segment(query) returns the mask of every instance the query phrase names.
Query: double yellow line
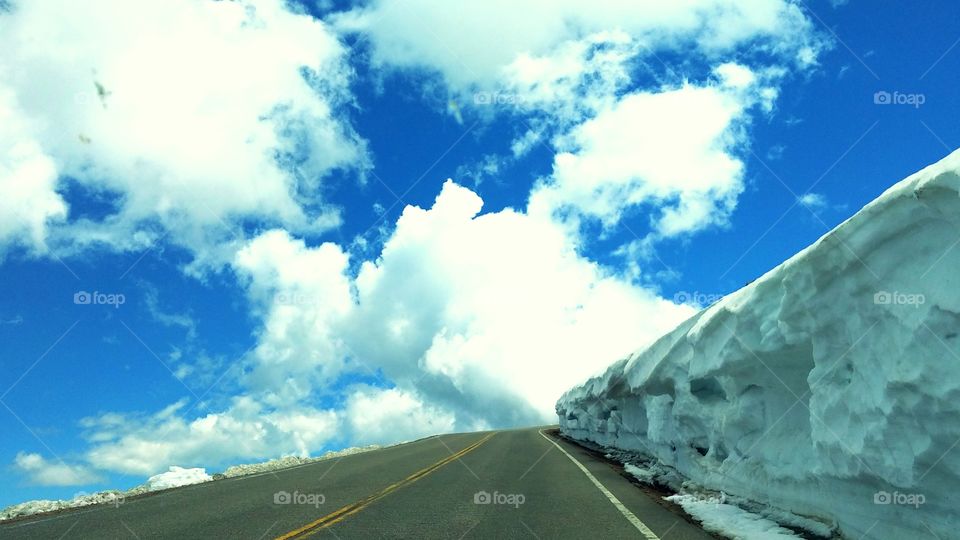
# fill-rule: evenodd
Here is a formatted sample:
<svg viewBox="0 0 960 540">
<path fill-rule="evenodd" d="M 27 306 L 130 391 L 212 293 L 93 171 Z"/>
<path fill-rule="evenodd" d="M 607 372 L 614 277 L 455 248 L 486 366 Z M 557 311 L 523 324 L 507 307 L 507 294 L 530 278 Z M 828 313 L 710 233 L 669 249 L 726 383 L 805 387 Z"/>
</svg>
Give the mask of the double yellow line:
<svg viewBox="0 0 960 540">
<path fill-rule="evenodd" d="M 359 501 L 347 505 L 299 528 L 276 538 L 276 540 L 288 540 L 305 538 L 348 517 L 361 511 L 372 503 L 403 487 L 420 479 L 449 463 L 465 455 L 483 444 L 497 433 L 492 432 L 477 442 L 409 476 L 402 480 L 388 486 L 382 490 Z"/>
</svg>

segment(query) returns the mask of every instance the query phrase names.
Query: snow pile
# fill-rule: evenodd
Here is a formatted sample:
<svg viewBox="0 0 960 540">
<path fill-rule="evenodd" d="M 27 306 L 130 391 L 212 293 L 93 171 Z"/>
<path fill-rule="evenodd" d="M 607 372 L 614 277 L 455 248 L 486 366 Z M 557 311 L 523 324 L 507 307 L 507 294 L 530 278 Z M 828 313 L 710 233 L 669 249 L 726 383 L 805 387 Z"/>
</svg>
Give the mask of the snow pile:
<svg viewBox="0 0 960 540">
<path fill-rule="evenodd" d="M 0 522 L 17 517 L 56 511 L 63 509 L 98 504 L 109 504 L 119 505 L 123 503 L 127 494 L 117 491 L 106 491 L 92 494 L 78 493 L 70 500 L 40 500 L 30 501 L 10 506 L 0 510 Z"/>
<path fill-rule="evenodd" d="M 951 538 L 960 527 L 960 506 L 956 489 L 960 482 L 960 289 L 960 151 L 900 182 L 820 240 L 754 282 L 695 315 L 648 348 L 612 365 L 606 372 L 566 392 L 556 405 L 561 429 L 567 436 L 621 451 L 629 450 L 704 488 L 755 501 L 775 511 L 814 518 L 854 538 L 906 538 L 931 534 Z"/>
<path fill-rule="evenodd" d="M 624 465 L 625 471 L 635 477 L 642 483 L 650 485 L 654 484 L 656 481 L 656 476 L 655 471 L 645 467 L 638 467 L 629 463 Z"/>
<path fill-rule="evenodd" d="M 623 463 L 626 472 L 644 484 L 660 488 L 666 487 L 674 490 L 676 494 L 663 498 L 679 505 L 689 514 L 701 522 L 705 529 L 734 539 L 759 540 L 770 538 L 800 538 L 794 532 L 783 527 L 805 531 L 809 537 L 832 538 L 836 532 L 832 526 L 813 519 L 807 518 L 739 497 L 731 496 L 723 492 L 713 492 L 683 478 L 674 470 L 658 462 L 645 461 L 632 452 L 613 449 L 606 457 Z"/>
<path fill-rule="evenodd" d="M 259 463 L 234 465 L 228 468 L 222 473 L 223 477 L 228 478 L 243 476 L 267 472 L 294 467 L 314 462 L 318 458 L 306 458 L 294 456 L 286 456 L 281 458 Z"/>
<path fill-rule="evenodd" d="M 307 457 L 288 456 L 260 463 L 250 464 L 243 464 L 230 467 L 223 472 L 223 477 L 229 478 L 274 471 L 302 465 L 333 458 L 365 452 L 382 448 L 378 445 L 369 445 L 362 447 L 352 447 L 336 451 L 328 451 L 321 456 L 313 458 Z"/>
<path fill-rule="evenodd" d="M 110 490 L 89 494 L 81 491 L 68 500 L 39 500 L 29 501 L 10 506 L 0 510 L 0 521 L 8 520 L 19 517 L 93 505 L 103 504 L 122 505 L 127 498 L 144 493 L 204 482 L 212 479 L 202 468 L 188 469 L 174 466 L 167 472 L 150 477 L 146 483 L 125 491 Z"/>
<path fill-rule="evenodd" d="M 173 466 L 166 472 L 150 477 L 146 483 L 125 491 L 105 491 L 92 494 L 80 493 L 70 500 L 37 500 L 16 504 L 0 510 L 0 521 L 37 514 L 98 504 L 123 504 L 126 498 L 145 493 L 204 482 L 222 478 L 228 478 L 279 470 L 333 458 L 365 452 L 384 447 L 377 445 L 370 445 L 362 447 L 352 447 L 335 451 L 329 451 L 317 458 L 305 458 L 289 456 L 260 463 L 239 465 L 228 468 L 224 473 L 211 476 L 202 468 L 189 469 Z M 405 444 L 404 441 L 389 446 Z"/>
<path fill-rule="evenodd" d="M 176 466 L 171 466 L 168 472 L 163 473 L 150 477 L 146 483 L 146 491 L 155 491 L 206 482 L 212 480 L 212 477 L 206 473 L 205 469 L 201 468 L 192 468 L 188 469 Z"/>
<path fill-rule="evenodd" d="M 691 494 L 678 495 L 665 498 L 678 504 L 689 514 L 700 521 L 705 530 L 723 535 L 735 540 L 794 540 L 800 537 L 791 531 L 780 526 L 775 522 L 744 510 L 735 505 L 713 500 L 706 500 Z"/>
</svg>

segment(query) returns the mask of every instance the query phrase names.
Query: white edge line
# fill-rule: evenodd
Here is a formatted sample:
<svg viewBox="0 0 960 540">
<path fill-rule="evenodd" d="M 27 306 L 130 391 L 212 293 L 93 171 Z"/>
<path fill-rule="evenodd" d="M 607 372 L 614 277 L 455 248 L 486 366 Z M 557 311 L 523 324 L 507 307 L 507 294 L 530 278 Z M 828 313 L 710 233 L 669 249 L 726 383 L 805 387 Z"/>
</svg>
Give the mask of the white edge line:
<svg viewBox="0 0 960 540">
<path fill-rule="evenodd" d="M 610 501 L 638 531 L 648 540 L 660 540 L 659 537 L 628 509 L 583 465 L 556 442 L 544 434 L 542 430 L 539 430 L 539 434 L 556 447 L 574 463 L 588 478 Z"/>
</svg>

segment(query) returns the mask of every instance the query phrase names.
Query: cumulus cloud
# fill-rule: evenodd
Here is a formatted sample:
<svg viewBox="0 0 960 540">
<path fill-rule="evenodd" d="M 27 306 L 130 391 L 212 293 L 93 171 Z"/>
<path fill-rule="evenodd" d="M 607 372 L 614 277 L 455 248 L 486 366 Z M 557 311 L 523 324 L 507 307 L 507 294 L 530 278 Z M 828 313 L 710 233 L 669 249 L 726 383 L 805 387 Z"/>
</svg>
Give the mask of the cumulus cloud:
<svg viewBox="0 0 960 540">
<path fill-rule="evenodd" d="M 351 285 L 346 275 L 348 257 L 336 244 L 328 243 L 309 249 L 302 240 L 293 239 L 286 231 L 274 230 L 257 237 L 237 253 L 233 266 L 247 284 L 251 301 L 264 320 L 257 345 L 248 359 L 251 366 L 244 378 L 245 385 L 262 396 L 265 402 L 275 405 L 295 403 L 308 397 L 315 388 L 332 384 L 343 370 L 348 350 L 338 335 L 338 324 L 352 308 Z"/>
<path fill-rule="evenodd" d="M 12 236 L 40 251 L 49 240 L 76 247 L 94 244 L 127 250 L 153 244 L 168 230 L 167 239 L 210 257 L 225 256 L 214 249 L 233 240 L 236 221 L 257 218 L 303 232 L 321 231 L 337 224 L 340 216 L 316 195 L 321 178 L 335 168 L 365 167 L 365 144 L 342 117 L 342 108 L 350 99 L 345 49 L 324 23 L 307 15 L 290 12 L 282 0 L 245 0 L 237 2 L 162 0 L 133 3 L 35 1 L 13 2 L 9 10 L 0 14 L 0 116 L 4 121 L 0 164 L 0 241 L 10 245 Z M 64 220 L 68 207 L 61 194 L 67 186 L 111 200 L 114 209 L 105 216 L 71 215 L 70 227 L 48 227 Z M 16 126 L 16 135 L 7 133 L 7 125 Z"/>
<path fill-rule="evenodd" d="M 282 454 L 306 456 L 335 436 L 338 422 L 335 412 L 302 407 L 295 411 L 278 411 L 268 409 L 249 396 L 236 397 L 228 410 L 203 416 L 191 421 L 183 417 L 186 400 L 182 400 L 156 413 L 149 415 L 133 415 L 109 414 L 83 419 L 82 424 L 92 445 L 85 457 L 91 467 L 128 474 L 151 475 L 163 471 L 172 464 L 187 466 L 214 466 L 238 459 L 263 459 Z"/>
<path fill-rule="evenodd" d="M 572 148 L 555 156 L 553 175 L 535 189 L 530 196 L 531 212 L 554 212 L 571 209 L 576 215 L 595 218 L 610 226 L 617 223 L 626 209 L 649 201 L 661 210 L 652 218 L 655 232 L 666 237 L 694 231 L 709 225 L 725 221 L 742 190 L 743 163 L 735 156 L 735 151 L 747 141 L 741 125 L 747 108 L 766 99 L 767 87 L 757 86 L 757 77 L 747 68 L 734 64 L 724 64 L 716 69 L 718 80 L 703 86 L 686 84 L 678 88 L 630 93 L 573 130 L 566 143 Z"/>
<path fill-rule="evenodd" d="M 634 286 L 577 254 L 562 228 L 549 219 L 542 219 L 509 209 L 493 213 L 481 213 L 483 201 L 475 193 L 448 180 L 430 210 L 407 206 L 377 260 L 363 262 L 355 279 L 344 281 L 345 254 L 329 243 L 311 249 L 282 232 L 269 232 L 252 241 L 237 260 L 238 271 L 247 274 L 253 294 L 274 299 L 265 311 L 261 345 L 268 344 L 256 358 L 257 368 L 276 373 L 302 369 L 315 374 L 353 372 L 381 373 L 403 392 L 413 393 L 427 405 L 454 415 L 456 427 L 520 425 L 550 420 L 556 396 L 573 383 L 653 339 L 692 313 L 690 309 L 660 299 L 651 291 Z M 274 380 L 275 387 L 305 398 L 314 388 L 304 384 L 310 377 Z M 284 304 L 276 294 L 286 289 L 315 301 Z"/>
<path fill-rule="evenodd" d="M 449 91 L 479 114 L 522 115 L 529 127 L 512 142 L 512 157 L 501 160 L 507 166 L 539 143 L 551 145 L 557 152 L 552 175 L 542 180 L 531 195 L 530 212 L 561 213 L 574 227 L 586 220 L 598 220 L 610 228 L 628 212 L 647 212 L 652 227 L 643 250 L 625 245 L 620 253 L 650 252 L 655 241 L 726 223 L 742 191 L 743 164 L 739 156 L 749 142 L 744 130 L 754 109 L 767 114 L 773 110 L 779 83 L 791 71 L 809 69 L 828 45 L 797 3 L 786 0 L 696 0 L 666 3 L 627 0 L 589 4 L 573 0 L 537 0 L 518 4 L 505 1 L 454 3 L 432 0 L 377 0 L 333 17 L 335 27 L 364 36 L 370 42 L 373 65 L 389 70 L 424 70 L 440 77 Z M 664 63 L 674 52 L 683 54 L 683 63 Z"/>
<path fill-rule="evenodd" d="M 185 399 L 153 414 L 105 414 L 82 421 L 90 447 L 84 454 L 86 466 L 98 470 L 150 476 L 172 465 L 209 467 L 238 460 L 266 458 L 282 454 L 308 454 L 341 437 L 357 442 L 383 442 L 443 432 L 547 423 L 554 419 L 554 399 L 569 386 L 655 339 L 693 313 L 693 309 L 661 299 L 653 291 L 636 286 L 579 255 L 561 225 L 512 209 L 482 214 L 483 200 L 475 193 L 448 180 L 430 210 L 407 206 L 378 258 L 363 262 L 352 276 L 347 253 L 331 242 L 312 247 L 282 230 L 264 232 L 239 251 L 233 264 L 262 320 L 257 347 L 242 362 L 244 369 L 236 378 L 241 390 L 224 410 L 192 418 Z M 392 387 L 344 384 L 344 376 L 384 377 Z M 325 396 L 343 403 L 327 410 L 314 405 Z"/>
<path fill-rule="evenodd" d="M 821 194 L 810 192 L 798 197 L 798 203 L 812 210 L 821 210 L 827 206 L 827 198 Z"/>
<path fill-rule="evenodd" d="M 43 486 L 69 486 L 84 485 L 98 482 L 102 479 L 87 466 L 66 463 L 62 461 L 55 462 L 45 459 L 41 454 L 20 452 L 16 456 L 14 462 L 14 468 L 19 472 L 25 475 L 30 483 Z"/>
<path fill-rule="evenodd" d="M 416 395 L 394 388 L 388 389 L 368 388 L 354 390 L 349 396 L 344 409 L 344 413 L 355 444 L 372 444 L 417 439 L 425 436 L 453 431 L 455 424 L 455 418 L 453 414 L 437 408 L 425 405 Z"/>
<path fill-rule="evenodd" d="M 67 206 L 63 199 L 54 190 L 57 178 L 56 166 L 36 142 L 25 136 L 28 128 L 18 111 L 14 109 L 14 99 L 10 91 L 5 89 L 0 81 L 0 164 L 0 261 L 8 248 L 15 245 L 24 247 L 33 253 L 44 253 L 47 249 L 46 240 L 49 223 L 62 221 L 66 218 Z"/>
<path fill-rule="evenodd" d="M 501 88 L 506 69 L 523 54 L 537 56 L 552 54 L 566 43 L 584 36 L 617 29 L 630 36 L 651 52 L 670 48 L 701 51 L 706 56 L 713 57 L 750 42 L 756 51 L 783 56 L 793 63 L 810 64 L 821 46 L 812 33 L 812 25 L 796 4 L 785 0 L 693 0 L 682 2 L 665 2 L 618 0 L 590 4 L 575 0 L 532 0 L 520 3 L 503 0 L 452 3 L 441 0 L 375 0 L 365 6 L 337 16 L 334 23 L 339 29 L 363 33 L 373 44 L 373 61 L 378 65 L 399 68 L 425 68 L 438 72 L 450 87 L 459 92 Z M 578 67 L 554 65 L 540 73 L 555 79 L 558 73 L 569 74 Z"/>
</svg>

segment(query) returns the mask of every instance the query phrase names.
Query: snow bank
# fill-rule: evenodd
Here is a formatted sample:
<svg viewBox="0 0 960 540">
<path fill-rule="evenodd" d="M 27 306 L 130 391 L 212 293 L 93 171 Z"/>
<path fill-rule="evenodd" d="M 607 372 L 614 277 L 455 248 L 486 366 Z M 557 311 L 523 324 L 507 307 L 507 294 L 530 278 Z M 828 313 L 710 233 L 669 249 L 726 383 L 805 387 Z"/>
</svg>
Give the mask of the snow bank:
<svg viewBox="0 0 960 540">
<path fill-rule="evenodd" d="M 150 477 L 146 483 L 126 491 L 110 490 L 89 494 L 82 492 L 75 494 L 73 498 L 66 500 L 39 500 L 29 501 L 10 506 L 0 510 L 0 521 L 26 516 L 57 511 L 70 508 L 76 508 L 100 504 L 110 504 L 117 506 L 124 504 L 126 498 L 148 492 L 177 487 L 208 481 L 212 479 L 202 468 L 186 469 L 174 466 L 167 472 Z"/>
<path fill-rule="evenodd" d="M 112 490 L 89 494 L 81 492 L 68 500 L 37 500 L 16 504 L 0 510 L 0 521 L 42 513 L 52 512 L 68 508 L 74 508 L 98 504 L 123 504 L 126 498 L 148 492 L 204 482 L 224 478 L 236 477 L 279 470 L 315 462 L 384 448 L 378 444 L 326 452 L 320 457 L 300 457 L 290 456 L 259 463 L 245 464 L 229 467 L 225 472 L 209 476 L 203 468 L 187 469 L 175 466 L 170 467 L 169 471 L 150 477 L 146 483 L 125 491 Z M 386 446 L 404 445 L 408 440 Z"/>
<path fill-rule="evenodd" d="M 781 527 L 775 522 L 731 504 L 710 500 L 706 500 L 691 494 L 669 496 L 666 499 L 678 504 L 689 514 L 700 521 L 705 530 L 723 535 L 734 540 L 795 540 L 801 537 L 789 530 Z"/>
<path fill-rule="evenodd" d="M 646 456 L 662 468 L 705 488 L 755 501 L 776 510 L 815 518 L 854 538 L 909 538 L 931 533 L 953 538 L 960 526 L 960 299 L 960 154 L 956 153 L 899 183 L 821 239 L 754 282 L 694 316 L 648 348 L 612 365 L 606 372 L 566 392 L 556 405 L 562 431 L 570 437 Z"/>
<path fill-rule="evenodd" d="M 120 505 L 125 501 L 126 493 L 118 491 L 105 491 L 100 493 L 88 494 L 81 492 L 77 494 L 70 500 L 37 500 L 16 504 L 0 510 L 0 522 L 17 517 L 56 511 L 64 509 L 99 504 L 108 504 Z"/>
<path fill-rule="evenodd" d="M 206 482 L 212 480 L 212 477 L 206 473 L 205 469 L 201 468 L 192 468 L 188 469 L 176 466 L 171 466 L 168 472 L 163 473 L 150 477 L 146 483 L 146 491 L 155 491 Z"/>
<path fill-rule="evenodd" d="M 238 465 L 230 467 L 223 472 L 223 477 L 229 478 L 273 471 L 298 466 L 323 460 L 375 450 L 382 447 L 378 445 L 369 445 L 362 447 L 352 447 L 335 451 L 329 451 L 319 457 L 312 458 L 308 457 L 287 456 L 281 458 L 260 463 Z"/>
</svg>

